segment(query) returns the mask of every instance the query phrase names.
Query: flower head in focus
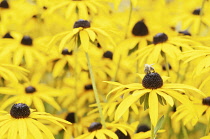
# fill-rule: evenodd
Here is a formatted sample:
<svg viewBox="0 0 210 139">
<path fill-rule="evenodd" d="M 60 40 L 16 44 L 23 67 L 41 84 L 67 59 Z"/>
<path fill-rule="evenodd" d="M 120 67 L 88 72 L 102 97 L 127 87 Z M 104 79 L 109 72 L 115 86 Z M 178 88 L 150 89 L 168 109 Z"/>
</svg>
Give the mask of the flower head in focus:
<svg viewBox="0 0 210 139">
<path fill-rule="evenodd" d="M 113 85 L 117 85 L 117 87 L 110 91 L 108 95 L 106 96 L 108 96 L 114 93 L 112 97 L 113 100 L 116 100 L 119 96 L 123 97 L 123 100 L 118 107 L 115 112 L 115 120 L 119 120 L 121 117 L 131 105 L 137 101 L 140 101 L 141 104 L 144 103 L 144 108 L 147 109 L 149 108 L 149 113 L 151 121 L 154 126 L 157 124 L 158 116 L 158 105 L 159 103 L 163 105 L 169 104 L 171 107 L 175 104 L 174 103 L 173 97 L 174 98 L 179 101 L 183 104 L 192 109 L 193 109 L 192 103 L 191 102 L 188 97 L 189 93 L 193 94 L 192 91 L 198 93 L 194 95 L 198 95 L 205 96 L 201 91 L 192 86 L 182 84 L 170 83 L 164 83 L 167 78 L 162 78 L 154 69 L 151 65 L 147 64 L 145 66 L 145 71 L 146 75 L 140 75 L 140 76 L 143 80 L 142 79 L 142 84 L 138 83 L 134 83 L 126 85 L 121 84 L 117 82 L 107 82 Z M 187 90 L 191 90 L 188 94 Z"/>
</svg>

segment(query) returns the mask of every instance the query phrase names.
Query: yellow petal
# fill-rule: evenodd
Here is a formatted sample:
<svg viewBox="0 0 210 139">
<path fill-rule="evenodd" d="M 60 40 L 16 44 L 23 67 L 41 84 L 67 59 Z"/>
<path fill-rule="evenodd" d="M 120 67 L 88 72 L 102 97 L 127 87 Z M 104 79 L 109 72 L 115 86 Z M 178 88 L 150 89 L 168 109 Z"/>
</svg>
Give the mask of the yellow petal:
<svg viewBox="0 0 210 139">
<path fill-rule="evenodd" d="M 36 97 L 35 95 L 32 99 L 33 101 L 33 103 L 35 107 L 38 111 L 45 111 L 45 108 L 42 101 L 41 102 L 40 98 Z"/>
<path fill-rule="evenodd" d="M 49 139 L 54 139 L 54 137 L 50 130 L 44 125 L 38 121 L 37 121 L 33 119 L 31 119 L 32 123 L 38 127 L 48 138 Z"/>
<path fill-rule="evenodd" d="M 27 135 L 27 131 L 28 133 L 27 128 L 25 121 L 26 120 L 21 118 L 17 120 L 17 125 L 18 123 L 17 127 L 18 126 L 19 137 L 22 139 L 26 139 Z"/>
<path fill-rule="evenodd" d="M 155 127 L 157 123 L 158 117 L 158 100 L 156 92 L 154 90 L 150 92 L 149 95 L 149 113 L 152 125 Z"/>
<path fill-rule="evenodd" d="M 127 111 L 125 110 L 128 110 L 130 106 L 138 100 L 141 96 L 145 94 L 144 92 L 138 91 L 140 92 L 135 94 L 135 95 L 133 94 L 124 99 L 120 104 L 117 109 L 115 113 L 115 120 L 119 120 L 122 115 Z"/>
<path fill-rule="evenodd" d="M 17 127 L 17 123 L 15 121 L 11 121 L 14 123 L 10 126 L 13 127 L 9 129 L 8 134 L 8 139 L 16 139 L 17 137 L 18 130 Z"/>
<path fill-rule="evenodd" d="M 87 32 L 83 30 L 82 31 L 81 30 L 79 34 L 80 36 L 81 45 L 86 53 L 87 51 L 88 53 L 89 45 L 89 37 Z"/>
<path fill-rule="evenodd" d="M 31 119 L 27 119 L 26 122 L 28 130 L 30 133 L 34 138 L 43 139 L 43 136 L 41 132 L 37 126 L 32 123 Z"/>
<path fill-rule="evenodd" d="M 96 135 L 95 135 L 97 139 L 107 139 L 103 132 L 102 133 L 99 129 L 96 133 Z"/>
<path fill-rule="evenodd" d="M 162 92 L 158 91 L 156 92 L 165 99 L 171 107 L 175 104 L 174 103 L 173 98 L 166 94 Z"/>
<path fill-rule="evenodd" d="M 92 42 L 94 42 L 96 38 L 96 36 L 95 32 L 89 29 L 85 29 L 85 30 L 88 34 Z"/>
<path fill-rule="evenodd" d="M 105 129 L 101 129 L 101 131 L 104 131 L 102 132 L 113 139 L 118 139 L 118 136 L 113 132 L 109 130 Z"/>
<path fill-rule="evenodd" d="M 65 15 L 66 18 L 69 18 L 73 13 L 76 9 L 76 3 L 72 3 L 70 4 L 69 4 L 66 10 Z"/>
</svg>

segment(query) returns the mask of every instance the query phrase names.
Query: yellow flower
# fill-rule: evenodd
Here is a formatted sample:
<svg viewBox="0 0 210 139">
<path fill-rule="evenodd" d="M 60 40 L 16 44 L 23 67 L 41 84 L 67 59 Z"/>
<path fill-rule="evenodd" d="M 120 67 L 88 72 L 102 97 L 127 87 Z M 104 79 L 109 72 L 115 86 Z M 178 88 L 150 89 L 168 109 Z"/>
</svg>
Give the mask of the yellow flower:
<svg viewBox="0 0 210 139">
<path fill-rule="evenodd" d="M 178 107 L 176 112 L 172 115 L 172 119 L 177 120 L 175 121 L 180 121 L 182 118 L 182 120 L 184 124 L 185 125 L 189 123 L 193 126 L 195 126 L 195 125 L 198 121 L 203 115 L 205 118 L 205 120 L 209 121 L 210 113 L 210 97 L 206 97 L 202 99 L 194 98 L 192 98 L 193 102 L 193 107 L 196 111 L 196 114 L 193 113 L 192 110 L 183 105 L 181 105 Z M 206 124 L 205 122 L 204 124 Z"/>
<path fill-rule="evenodd" d="M 90 27 L 90 22 L 86 20 L 79 20 L 74 23 L 74 28 L 72 31 L 68 31 L 55 35 L 52 39 L 49 44 L 50 45 L 58 41 L 59 40 L 61 40 L 58 47 L 60 52 L 66 47 L 70 51 L 75 49 L 76 48 L 81 46 L 83 50 L 87 52 L 91 43 L 95 43 L 97 41 L 103 47 L 107 47 L 114 46 L 115 44 L 110 35 L 108 34 L 103 30 L 99 28 L 94 27 Z M 79 46 L 78 42 L 78 40 L 81 44 Z"/>
<path fill-rule="evenodd" d="M 72 112 L 66 113 L 64 113 L 56 116 L 60 116 L 58 117 L 64 119 L 69 122 L 73 124 L 70 124 L 72 125 L 66 126 L 66 132 L 64 132 L 64 134 L 63 139 L 69 139 L 73 137 L 73 138 L 77 137 L 82 134 L 88 132 L 88 126 L 93 122 L 99 117 L 99 114 L 95 113 L 97 114 L 87 115 L 89 116 L 85 115 L 81 115 L 79 112 L 78 114 L 78 110 L 77 109 L 77 113 Z M 57 134 L 57 132 L 62 131 L 62 128 L 60 127 L 55 128 L 52 124 L 54 123 L 50 123 L 50 128 L 53 130 L 51 131 L 56 130 L 54 131 L 55 133 L 53 134 Z"/>
<path fill-rule="evenodd" d="M 1 87 L 0 89 L 1 94 L 5 94 L 4 98 L 1 105 L 1 109 L 5 109 L 6 108 L 13 103 L 25 103 L 30 106 L 32 106 L 39 111 L 45 111 L 44 101 L 45 102 L 49 104 L 55 108 L 55 109 L 60 110 L 60 107 L 54 98 L 60 96 L 61 94 L 61 92 L 60 91 L 43 84 L 32 81 L 30 84 L 30 82 L 22 84 L 18 83 L 14 84 L 11 84 L 6 87 Z"/>
<path fill-rule="evenodd" d="M 181 55 L 181 51 L 192 50 L 191 44 L 194 44 L 194 41 L 190 39 L 186 36 L 182 36 L 168 37 L 168 35 L 164 33 L 157 33 L 153 38 L 153 44 L 151 44 L 145 47 L 141 48 L 134 53 L 135 57 L 139 60 L 139 65 L 144 65 L 144 63 L 158 63 L 158 59 L 159 61 L 162 56 L 163 58 L 163 53 L 168 59 L 168 57 L 171 59 L 176 59 Z"/>
<path fill-rule="evenodd" d="M 126 85 L 121 84 L 117 82 L 106 82 L 115 85 L 119 86 L 115 88 L 109 92 L 108 96 L 113 93 L 116 92 L 112 97 L 113 100 L 115 100 L 122 95 L 124 100 L 123 100 L 118 107 L 115 112 L 115 120 L 119 120 L 121 117 L 132 104 L 139 100 L 140 100 L 140 104 L 144 102 L 144 105 L 145 109 L 149 108 L 149 113 L 151 121 L 154 127 L 157 123 L 158 117 L 158 100 L 160 104 L 164 105 L 168 103 L 171 107 L 175 104 L 174 103 L 173 97 L 174 98 L 179 101 L 183 104 L 187 106 L 188 108 L 193 110 L 193 107 L 190 100 L 188 99 L 187 95 L 194 94 L 191 91 L 195 92 L 203 96 L 206 96 L 201 91 L 189 85 L 170 83 L 163 83 L 166 79 L 167 78 L 162 79 L 162 78 L 159 74 L 155 72 L 153 66 L 152 68 L 150 64 L 145 66 L 145 71 L 146 75 L 143 77 L 142 84 L 138 83 L 134 83 Z M 187 90 L 191 90 L 188 93 Z M 182 94 L 186 94 L 186 95 L 182 95 Z M 139 76 L 142 77 L 142 75 Z"/>
<path fill-rule="evenodd" d="M 14 39 L 10 39 L 10 41 L 6 41 L 5 39 L 5 46 L 2 50 L 4 51 L 0 53 L 2 56 L 6 55 L 10 56 L 12 61 L 13 61 L 14 65 L 18 65 L 22 64 L 28 68 L 34 68 L 35 63 L 38 62 L 43 66 L 47 65 L 46 64 L 46 56 L 44 52 L 42 51 L 43 49 L 43 45 L 38 42 L 37 42 L 36 38 L 35 40 L 29 36 L 23 36 L 22 34 L 14 32 L 11 33 L 11 34 Z"/>
<path fill-rule="evenodd" d="M 54 137 L 50 130 L 47 127 L 47 126 L 42 123 L 43 120 L 48 121 L 52 123 L 65 129 L 65 127 L 61 124 L 71 124 L 71 123 L 62 119 L 53 116 L 45 112 L 35 112 L 34 110 L 30 110 L 30 109 L 27 105 L 22 103 L 18 103 L 13 105 L 10 111 L 10 113 L 6 112 L 5 111 L 1 112 L 0 119 L 1 124 L 0 125 L 0 134 L 1 138 L 5 136 L 8 139 L 26 139 L 30 138 L 37 139 L 37 138 L 41 139 L 46 138 L 50 139 L 54 139 Z"/>
<path fill-rule="evenodd" d="M 113 131 L 111 130 L 117 129 L 121 131 L 124 135 L 126 135 L 129 133 L 125 130 L 134 131 L 128 126 L 123 124 L 107 123 L 106 124 L 106 128 L 102 128 L 102 124 L 97 122 L 93 122 L 88 128 L 88 130 L 89 132 L 77 137 L 77 138 L 74 139 L 96 139 L 94 138 L 99 139 L 107 139 L 107 136 L 112 139 L 118 139 L 118 138 L 117 134 Z"/>
</svg>

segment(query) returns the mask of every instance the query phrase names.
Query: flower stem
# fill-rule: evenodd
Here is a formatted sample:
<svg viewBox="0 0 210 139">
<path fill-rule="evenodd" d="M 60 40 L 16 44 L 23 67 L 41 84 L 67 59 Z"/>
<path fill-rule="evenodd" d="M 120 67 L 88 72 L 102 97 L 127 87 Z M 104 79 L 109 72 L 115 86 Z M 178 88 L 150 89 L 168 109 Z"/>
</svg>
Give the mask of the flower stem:
<svg viewBox="0 0 210 139">
<path fill-rule="evenodd" d="M 105 127 L 106 127 L 105 123 L 105 119 L 102 112 L 102 107 L 101 106 L 99 97 L 97 89 L 95 80 L 93 72 L 92 67 L 90 60 L 90 58 L 88 52 L 84 52 L 86 53 L 86 57 L 87 59 L 89 72 L 92 83 L 94 94 L 96 100 L 97 106 L 98 107 L 101 120 L 102 125 Z"/>
<path fill-rule="evenodd" d="M 154 127 L 151 122 L 151 139 L 155 139 L 154 128 Z"/>
</svg>

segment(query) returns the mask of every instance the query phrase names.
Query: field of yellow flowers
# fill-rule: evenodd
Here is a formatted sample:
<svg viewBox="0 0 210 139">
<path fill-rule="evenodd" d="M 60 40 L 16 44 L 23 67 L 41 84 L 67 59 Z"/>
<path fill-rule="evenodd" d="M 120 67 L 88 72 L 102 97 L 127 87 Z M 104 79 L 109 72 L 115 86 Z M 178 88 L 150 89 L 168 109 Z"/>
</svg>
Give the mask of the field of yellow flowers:
<svg viewBox="0 0 210 139">
<path fill-rule="evenodd" d="M 210 139 L 210 17 L 210 0 L 204 0 L 0 0 L 0 139 Z"/>
</svg>

